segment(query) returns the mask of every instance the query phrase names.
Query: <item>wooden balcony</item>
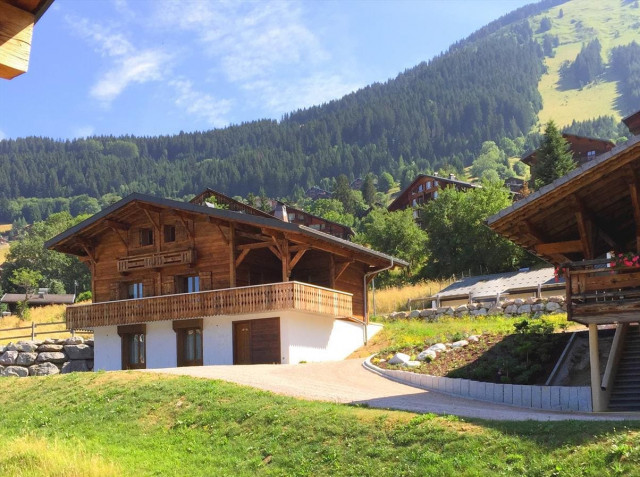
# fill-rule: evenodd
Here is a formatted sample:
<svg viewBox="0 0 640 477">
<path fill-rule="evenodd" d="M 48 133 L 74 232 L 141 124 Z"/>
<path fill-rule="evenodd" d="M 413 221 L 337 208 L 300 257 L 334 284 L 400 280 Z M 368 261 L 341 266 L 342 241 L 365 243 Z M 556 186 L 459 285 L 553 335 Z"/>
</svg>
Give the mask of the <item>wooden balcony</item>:
<svg viewBox="0 0 640 477">
<path fill-rule="evenodd" d="M 187 264 L 191 264 L 195 262 L 195 251 L 192 249 L 187 249 L 183 250 L 160 252 L 133 256 L 124 258 L 117 261 L 118 272 L 126 272 L 141 269 L 153 269 L 172 265 Z"/>
<path fill-rule="evenodd" d="M 84 329 L 99 326 L 118 325 L 225 315 L 241 315 L 260 312 L 294 310 L 338 318 L 352 317 L 352 294 L 298 282 L 285 282 L 254 286 L 223 289 L 186 294 L 181 294 L 71 306 L 66 309 L 66 321 L 68 329 Z"/>
<path fill-rule="evenodd" d="M 640 268 L 630 267 L 618 267 L 612 268 L 608 266 L 612 259 L 599 259 L 570 263 L 566 265 L 567 307 L 568 319 L 585 324 L 593 323 L 598 324 L 624 323 L 640 321 Z"/>
</svg>

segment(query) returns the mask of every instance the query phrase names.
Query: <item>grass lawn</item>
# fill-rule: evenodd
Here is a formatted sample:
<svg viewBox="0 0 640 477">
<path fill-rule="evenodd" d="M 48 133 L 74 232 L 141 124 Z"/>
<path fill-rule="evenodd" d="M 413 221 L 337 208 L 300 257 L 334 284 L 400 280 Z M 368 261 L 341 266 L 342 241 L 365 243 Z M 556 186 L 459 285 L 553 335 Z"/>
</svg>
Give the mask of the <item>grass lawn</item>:
<svg viewBox="0 0 640 477">
<path fill-rule="evenodd" d="M 39 378 L 0 380 L 0 424 L 4 440 L 0 455 L 0 476 L 173 475 L 239 476 L 250 475 L 349 475 L 353 476 L 450 475 L 529 475 L 533 476 L 636 475 L 640 472 L 640 422 L 612 423 L 564 422 L 557 423 L 469 421 L 451 417 L 440 417 L 298 400 L 221 382 L 190 378 L 121 372 L 115 373 L 88 373 Z"/>
<path fill-rule="evenodd" d="M 4 243 L 6 244 L 0 244 L 0 265 L 4 263 L 6 261 L 6 257 L 9 252 L 10 248 L 10 244 Z"/>
</svg>

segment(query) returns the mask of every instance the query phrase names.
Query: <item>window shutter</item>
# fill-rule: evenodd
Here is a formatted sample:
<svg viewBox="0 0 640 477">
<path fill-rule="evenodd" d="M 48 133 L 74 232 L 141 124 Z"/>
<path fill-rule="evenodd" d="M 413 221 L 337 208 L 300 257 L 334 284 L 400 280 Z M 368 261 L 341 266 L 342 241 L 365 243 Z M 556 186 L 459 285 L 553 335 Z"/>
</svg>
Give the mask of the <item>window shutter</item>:
<svg viewBox="0 0 640 477">
<path fill-rule="evenodd" d="M 143 296 L 146 297 L 150 297 L 155 295 L 154 290 L 154 279 L 152 278 L 147 278 L 142 281 L 143 285 Z"/>
<path fill-rule="evenodd" d="M 175 280 L 174 276 L 166 276 L 163 278 L 162 285 L 162 293 L 163 295 L 167 295 L 174 294 L 175 292 Z"/>
<path fill-rule="evenodd" d="M 212 273 L 210 272 L 201 272 L 199 273 L 200 283 L 200 290 L 203 291 L 211 290 L 212 288 Z"/>
</svg>

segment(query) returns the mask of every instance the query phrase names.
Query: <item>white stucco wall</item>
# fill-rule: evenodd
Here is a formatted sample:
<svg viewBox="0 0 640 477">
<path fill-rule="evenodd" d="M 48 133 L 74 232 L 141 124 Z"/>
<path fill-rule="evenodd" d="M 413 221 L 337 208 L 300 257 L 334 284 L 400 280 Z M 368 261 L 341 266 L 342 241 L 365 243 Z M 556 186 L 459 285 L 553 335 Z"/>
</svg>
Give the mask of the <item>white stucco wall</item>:
<svg viewBox="0 0 640 477">
<path fill-rule="evenodd" d="M 298 312 L 289 311 L 280 313 L 281 353 L 281 364 L 296 364 L 302 361 L 312 362 L 342 360 L 365 343 L 362 324 Z M 207 317 L 203 318 L 203 365 L 226 365 L 233 364 L 233 322 L 253 319 L 272 318 L 279 315 L 271 312 L 248 315 Z M 171 321 L 147 323 L 146 346 L 147 370 L 177 366 L 177 344 Z M 94 328 L 95 348 L 95 370 L 121 370 L 121 340 L 117 333 L 117 326 Z M 382 327 L 377 325 L 369 325 L 369 339 Z"/>
<path fill-rule="evenodd" d="M 96 327 L 94 330 L 94 371 L 103 370 L 108 371 L 121 369 L 121 339 L 117 332 L 117 326 L 108 326 L 104 327 Z"/>
<path fill-rule="evenodd" d="M 148 369 L 174 367 L 177 367 L 177 343 L 176 334 L 173 328 L 171 321 L 152 322 L 146 325 L 146 356 L 147 362 L 146 366 Z"/>
</svg>

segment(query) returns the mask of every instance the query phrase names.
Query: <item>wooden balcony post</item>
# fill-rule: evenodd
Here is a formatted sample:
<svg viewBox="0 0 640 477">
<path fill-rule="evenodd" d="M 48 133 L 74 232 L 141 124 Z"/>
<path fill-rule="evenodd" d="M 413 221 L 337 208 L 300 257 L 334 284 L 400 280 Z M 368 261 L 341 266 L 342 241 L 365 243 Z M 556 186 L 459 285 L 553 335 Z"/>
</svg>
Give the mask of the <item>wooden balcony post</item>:
<svg viewBox="0 0 640 477">
<path fill-rule="evenodd" d="M 283 239 L 280 244 L 282 265 L 282 282 L 288 282 L 290 277 L 291 272 L 290 267 L 290 262 L 289 247 L 288 240 Z"/>
<path fill-rule="evenodd" d="M 605 410 L 602 409 L 601 394 L 600 361 L 599 356 L 598 335 L 597 324 L 593 323 L 589 323 L 589 342 L 590 364 L 591 385 L 592 403 L 592 410 L 595 412 L 601 412 Z"/>
</svg>

